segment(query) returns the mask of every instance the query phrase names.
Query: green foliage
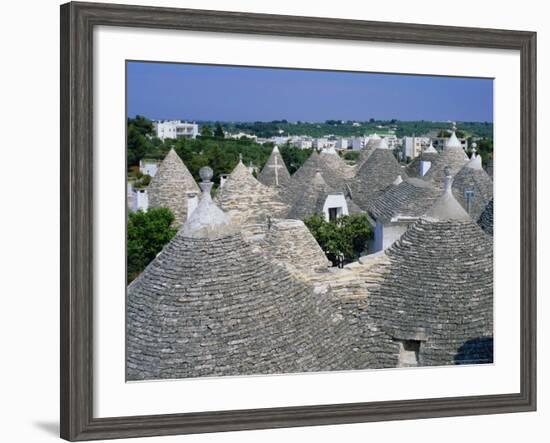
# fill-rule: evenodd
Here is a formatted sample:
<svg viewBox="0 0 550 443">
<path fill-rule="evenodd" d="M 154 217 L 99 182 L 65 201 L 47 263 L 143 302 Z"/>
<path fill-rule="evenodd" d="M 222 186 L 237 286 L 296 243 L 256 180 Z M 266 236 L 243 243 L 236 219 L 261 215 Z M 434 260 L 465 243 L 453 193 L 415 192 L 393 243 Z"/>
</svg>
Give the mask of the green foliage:
<svg viewBox="0 0 550 443">
<path fill-rule="evenodd" d="M 134 118 L 128 118 L 127 125 L 128 125 L 127 136 L 127 159 L 128 167 L 139 164 L 139 162 L 146 154 L 152 150 L 154 146 L 151 140 L 151 137 L 153 133 L 153 126 L 152 122 L 143 116 L 138 115 Z"/>
<path fill-rule="evenodd" d="M 179 139 L 175 141 L 174 146 L 177 153 L 186 165 L 191 173 L 198 182 L 199 178 L 199 171 L 201 167 L 208 166 L 212 168 L 214 173 L 213 181 L 219 184 L 219 178 L 221 174 L 228 174 L 234 169 L 239 160 L 239 154 L 242 154 L 243 162 L 247 166 L 250 162 L 261 169 L 266 162 L 273 148 L 271 144 L 261 145 L 249 139 L 240 140 L 230 139 L 207 138 L 201 137 L 196 139 Z"/>
<path fill-rule="evenodd" d="M 281 147 L 280 148 L 280 153 L 287 168 L 290 174 L 292 174 L 302 166 L 304 162 L 308 159 L 312 152 L 312 149 L 299 149 L 294 147 L 287 144 Z"/>
<path fill-rule="evenodd" d="M 260 144 L 250 138 L 244 137 L 238 140 L 224 138 L 224 130 L 222 124 L 216 123 L 214 133 L 207 123 L 201 124 L 201 135 L 195 139 L 182 138 L 161 140 L 153 135 L 153 123 L 142 116 L 128 119 L 128 176 L 137 181 L 136 185 L 147 185 L 149 179 L 143 176 L 136 170 L 140 160 L 144 158 L 162 160 L 171 148 L 174 148 L 197 181 L 199 180 L 198 170 L 204 166 L 210 166 L 214 172 L 214 182 L 219 183 L 219 175 L 230 173 L 238 163 L 240 154 L 242 154 L 243 162 L 247 165 L 251 163 L 260 169 L 265 165 L 273 148 L 271 143 Z M 280 151 L 291 173 L 297 170 L 311 154 L 311 150 L 303 150 L 290 146 L 286 146 Z"/>
<path fill-rule="evenodd" d="M 214 133 L 214 137 L 219 138 L 224 138 L 225 135 L 222 127 L 220 123 L 217 123 L 215 129 Z"/>
<path fill-rule="evenodd" d="M 478 155 L 481 155 L 482 159 L 482 163 L 485 167 L 489 160 L 493 159 L 493 140 L 488 138 L 483 138 L 478 140 L 474 140 L 477 145 L 476 150 Z M 473 139 L 468 139 L 468 153 L 470 157 L 472 153 L 472 144 L 474 141 Z"/>
<path fill-rule="evenodd" d="M 449 134 L 448 130 L 440 130 L 437 135 L 437 137 L 449 138 L 450 136 L 450 132 Z M 456 130 L 455 133 L 458 139 L 463 138 L 464 138 L 466 134 L 465 133 L 464 131 L 460 130 Z"/>
<path fill-rule="evenodd" d="M 175 218 L 172 212 L 166 208 L 155 208 L 150 209 L 146 212 L 141 211 L 129 213 L 127 228 L 127 282 L 128 284 L 139 275 L 173 237 L 176 233 L 177 229 L 170 226 Z"/>
<path fill-rule="evenodd" d="M 212 137 L 213 135 L 212 131 L 208 124 L 204 124 L 201 128 L 200 133 L 202 137 Z"/>
<path fill-rule="evenodd" d="M 283 134 L 288 135 L 308 135 L 314 137 L 326 136 L 330 134 L 344 137 L 368 135 L 375 132 L 381 135 L 390 134 L 395 128 L 395 135 L 400 138 L 404 136 L 421 135 L 430 133 L 435 134 L 450 127 L 449 123 L 445 122 L 420 121 L 378 120 L 372 118 L 368 121 L 360 122 L 360 126 L 354 126 L 352 121 L 328 120 L 324 122 L 289 122 L 285 120 L 279 120 L 268 122 L 256 122 L 222 123 L 224 130 L 231 132 L 243 132 L 266 138 Z M 489 122 L 457 122 L 461 131 L 467 136 L 474 136 L 492 138 L 493 134 L 493 124 Z"/>
<path fill-rule="evenodd" d="M 345 151 L 342 156 L 344 159 L 345 160 L 356 163 L 358 161 L 360 154 L 360 152 L 358 151 Z"/>
<path fill-rule="evenodd" d="M 334 221 L 327 222 L 324 217 L 317 215 L 303 221 L 311 232 L 329 259 L 336 265 L 336 256 L 340 253 L 344 255 L 345 262 L 350 262 L 356 260 L 362 252 L 366 251 L 366 243 L 372 236 L 372 230 L 366 215 L 362 214 L 357 215 L 343 216 Z"/>
</svg>

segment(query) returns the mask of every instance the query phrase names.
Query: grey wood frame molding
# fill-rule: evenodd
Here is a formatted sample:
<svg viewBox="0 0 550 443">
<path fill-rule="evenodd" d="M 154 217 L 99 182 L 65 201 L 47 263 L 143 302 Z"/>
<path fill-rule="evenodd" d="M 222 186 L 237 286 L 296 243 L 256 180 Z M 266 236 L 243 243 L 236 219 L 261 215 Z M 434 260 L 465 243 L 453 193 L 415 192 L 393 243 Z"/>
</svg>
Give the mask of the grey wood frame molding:
<svg viewBox="0 0 550 443">
<path fill-rule="evenodd" d="M 61 437 L 71 441 L 303 426 L 529 411 L 536 410 L 536 33 L 532 32 L 290 16 L 88 3 L 69 3 L 61 6 L 61 196 L 61 297 L 60 301 L 61 329 L 60 353 L 61 357 Z M 521 311 L 521 393 L 462 397 L 245 410 L 100 418 L 93 418 L 93 344 L 92 340 L 93 272 L 93 127 L 92 80 L 93 28 L 100 25 L 112 26 L 204 31 L 385 42 L 519 50 L 521 60 L 521 147 L 515 155 L 521 160 Z"/>
</svg>

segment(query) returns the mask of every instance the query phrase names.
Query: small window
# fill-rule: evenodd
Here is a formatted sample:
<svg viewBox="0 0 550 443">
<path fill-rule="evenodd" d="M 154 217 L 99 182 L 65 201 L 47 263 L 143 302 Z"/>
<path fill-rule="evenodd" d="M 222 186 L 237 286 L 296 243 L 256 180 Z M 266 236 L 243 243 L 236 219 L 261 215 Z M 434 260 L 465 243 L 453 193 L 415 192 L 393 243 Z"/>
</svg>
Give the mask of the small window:
<svg viewBox="0 0 550 443">
<path fill-rule="evenodd" d="M 469 215 L 471 212 L 471 210 L 472 202 L 474 198 L 474 191 L 472 190 L 466 189 L 464 192 L 464 196 L 466 204 L 466 209 Z"/>
<path fill-rule="evenodd" d="M 397 340 L 399 347 L 399 354 L 398 367 L 413 367 L 418 366 L 419 362 L 419 356 L 420 346 L 421 342 L 417 340 Z"/>
<path fill-rule="evenodd" d="M 329 221 L 335 221 L 338 217 L 338 209 L 340 208 L 329 208 Z"/>
</svg>

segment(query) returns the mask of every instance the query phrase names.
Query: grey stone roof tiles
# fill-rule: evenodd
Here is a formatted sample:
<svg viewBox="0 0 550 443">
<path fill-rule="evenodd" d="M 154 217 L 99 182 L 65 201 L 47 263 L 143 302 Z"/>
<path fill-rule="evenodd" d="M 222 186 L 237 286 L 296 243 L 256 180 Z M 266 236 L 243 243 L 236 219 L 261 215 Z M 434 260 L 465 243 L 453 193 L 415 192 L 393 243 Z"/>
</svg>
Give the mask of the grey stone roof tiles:
<svg viewBox="0 0 550 443">
<path fill-rule="evenodd" d="M 493 197 L 493 182 L 487 173 L 482 169 L 475 169 L 466 165 L 455 175 L 452 187 L 454 195 L 464 208 L 467 209 L 467 202 L 465 194 L 466 191 L 473 191 L 473 196 L 470 201 L 470 215 L 473 220 L 477 220 L 486 206 Z"/>
<path fill-rule="evenodd" d="M 416 178 L 407 178 L 398 185 L 392 184 L 377 198 L 368 206 L 368 211 L 373 218 L 384 222 L 388 222 L 397 217 L 409 217 L 416 218 L 425 214 L 441 194 L 440 189 L 433 186 L 429 183 Z"/>
<path fill-rule="evenodd" d="M 178 226 L 185 222 L 187 215 L 187 192 L 200 192 L 198 185 L 183 162 L 177 154 L 172 148 L 161 163 L 156 174 L 152 179 L 148 187 L 149 208 L 164 207 L 168 208 L 175 214 L 175 224 Z"/>
<path fill-rule="evenodd" d="M 285 216 L 288 211 L 289 207 L 282 199 L 277 189 L 271 188 L 262 184 L 252 176 L 244 164 L 240 161 L 222 187 L 218 189 L 215 200 L 222 210 L 226 211 L 233 222 L 237 224 L 246 224 L 263 223 L 269 218 L 281 218 Z"/>
<path fill-rule="evenodd" d="M 462 148 L 446 148 L 438 154 L 433 160 L 430 168 L 422 179 L 429 180 L 437 186 L 443 188 L 445 173 L 444 171 L 447 166 L 450 168 L 451 174 L 453 176 L 458 173 L 463 166 L 468 162 L 468 157 Z"/>
<path fill-rule="evenodd" d="M 410 227 L 402 237 L 387 250 L 390 261 L 389 268 L 380 286 L 372 289 L 368 302 L 368 314 L 372 321 L 393 338 L 400 340 L 420 340 L 419 365 L 442 365 L 460 363 L 483 363 L 492 362 L 492 350 L 488 344 L 492 343 L 493 327 L 493 248 L 488 236 L 471 220 L 460 221 L 456 220 L 432 221 L 421 219 Z"/>
<path fill-rule="evenodd" d="M 479 226 L 483 229 L 483 231 L 492 237 L 493 235 L 493 199 L 491 199 L 481 214 L 477 222 Z"/>
<path fill-rule="evenodd" d="M 319 245 L 303 222 L 299 220 L 278 220 L 272 224 L 270 228 L 266 233 L 262 242 L 260 242 L 260 246 L 267 256 L 282 263 L 291 270 L 308 273 L 320 269 L 325 269 L 330 266 L 330 263 Z"/>
<path fill-rule="evenodd" d="M 366 147 L 361 150 L 359 154 L 359 158 L 358 158 L 356 167 L 359 169 L 375 150 L 377 146 L 373 143 L 369 142 Z"/>
<path fill-rule="evenodd" d="M 322 214 L 323 210 L 324 204 L 329 194 L 337 192 L 325 182 L 324 177 L 320 171 L 318 171 L 311 182 L 307 184 L 301 184 L 300 190 L 295 190 L 294 201 L 288 213 L 288 218 L 303 220 L 317 214 Z M 363 212 L 352 200 L 346 198 L 349 214 L 355 214 Z"/>
<path fill-rule="evenodd" d="M 182 229 L 136 280 L 128 287 L 126 376 L 128 380 L 138 380 L 230 375 L 240 375 L 339 370 L 363 367 L 366 358 L 352 348 L 355 339 L 339 310 L 339 306 L 330 293 L 315 294 L 312 288 L 296 279 L 282 266 L 253 251 L 253 247 L 238 234 L 213 239 L 185 237 Z"/>
<path fill-rule="evenodd" d="M 278 186 L 286 186 L 290 180 L 290 176 L 283 159 L 277 147 L 274 148 L 268 160 L 258 176 L 258 181 L 267 186 L 277 186 L 277 180 L 278 182 Z"/>
<path fill-rule="evenodd" d="M 323 153 L 319 154 L 314 150 L 310 156 L 298 170 L 292 175 L 291 192 L 304 185 L 312 182 L 317 171 L 321 171 L 323 177 L 328 184 L 334 189 L 341 191 L 343 190 L 345 180 L 351 177 L 354 173 L 355 168 L 346 164 L 344 160 L 340 158 L 338 154 Z"/>
<path fill-rule="evenodd" d="M 429 161 L 433 164 L 438 159 L 439 153 L 422 153 L 411 161 L 406 167 L 406 172 L 409 177 L 420 177 L 420 163 L 423 161 Z"/>
<path fill-rule="evenodd" d="M 362 209 L 367 210 L 369 205 L 390 185 L 394 182 L 399 174 L 405 179 L 406 175 L 404 169 L 400 167 L 391 150 L 385 149 L 376 149 L 357 171 L 356 176 L 347 182 L 352 191 L 351 198 Z"/>
</svg>

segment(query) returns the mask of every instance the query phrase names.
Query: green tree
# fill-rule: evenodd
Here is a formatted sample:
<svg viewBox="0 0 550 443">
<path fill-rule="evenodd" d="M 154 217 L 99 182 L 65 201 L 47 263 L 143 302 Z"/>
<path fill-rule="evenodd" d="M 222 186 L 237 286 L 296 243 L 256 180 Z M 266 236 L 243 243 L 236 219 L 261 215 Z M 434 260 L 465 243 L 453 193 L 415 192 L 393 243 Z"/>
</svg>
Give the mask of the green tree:
<svg viewBox="0 0 550 443">
<path fill-rule="evenodd" d="M 438 137 L 450 138 L 450 133 L 446 130 L 440 130 L 438 134 Z M 465 134 L 464 131 L 458 130 L 456 130 L 455 133 L 458 139 L 459 138 L 464 138 Z"/>
<path fill-rule="evenodd" d="M 357 162 L 359 158 L 360 154 L 360 152 L 358 151 L 347 151 L 343 153 L 342 157 L 346 160 L 352 162 Z"/>
<path fill-rule="evenodd" d="M 201 126 L 201 128 L 200 135 L 203 137 L 212 137 L 212 131 L 208 124 L 205 124 Z"/>
<path fill-rule="evenodd" d="M 280 152 L 284 162 L 290 174 L 292 174 L 296 171 L 302 166 L 312 153 L 312 149 L 300 149 L 287 144 L 280 148 Z"/>
<path fill-rule="evenodd" d="M 372 230 L 366 215 L 362 214 L 357 215 L 343 216 L 334 221 L 326 221 L 324 217 L 317 215 L 303 221 L 311 232 L 331 262 L 336 265 L 336 259 L 338 254 L 343 254 L 346 263 L 356 260 L 366 249 L 366 243 L 372 236 Z"/>
<path fill-rule="evenodd" d="M 217 123 L 215 129 L 214 133 L 214 137 L 219 138 L 224 138 L 225 135 L 222 127 L 220 123 Z"/>
<path fill-rule="evenodd" d="M 152 122 L 143 116 L 138 115 L 134 118 L 128 118 L 127 125 L 127 159 L 128 167 L 138 165 L 140 160 L 145 157 L 154 146 L 151 140 L 153 132 L 153 126 Z"/>
<path fill-rule="evenodd" d="M 129 213 L 127 228 L 127 282 L 128 284 L 137 277 L 162 249 L 173 237 L 176 233 L 177 229 L 170 226 L 176 218 L 168 208 L 153 208 L 145 212 L 141 211 Z"/>
</svg>

